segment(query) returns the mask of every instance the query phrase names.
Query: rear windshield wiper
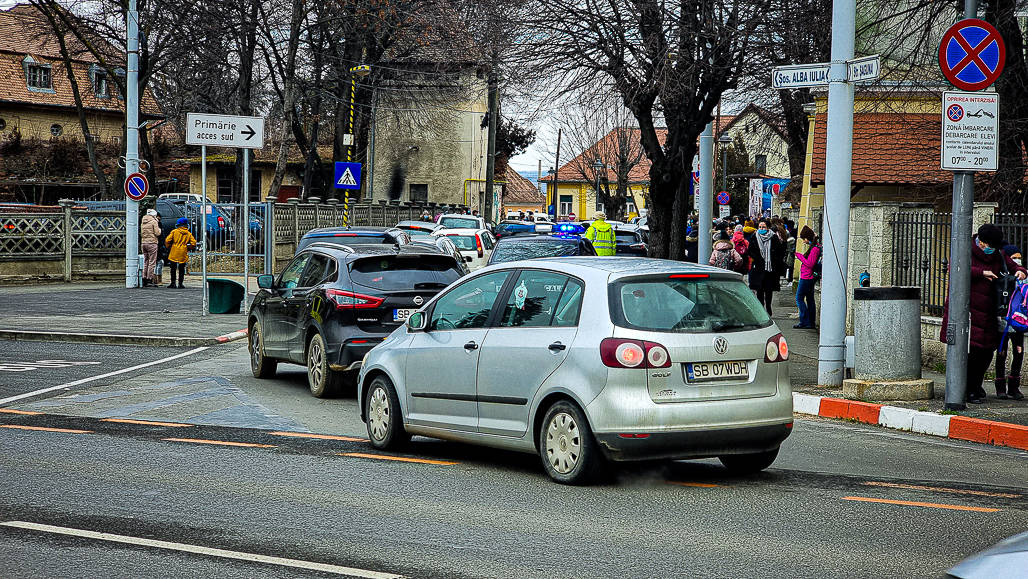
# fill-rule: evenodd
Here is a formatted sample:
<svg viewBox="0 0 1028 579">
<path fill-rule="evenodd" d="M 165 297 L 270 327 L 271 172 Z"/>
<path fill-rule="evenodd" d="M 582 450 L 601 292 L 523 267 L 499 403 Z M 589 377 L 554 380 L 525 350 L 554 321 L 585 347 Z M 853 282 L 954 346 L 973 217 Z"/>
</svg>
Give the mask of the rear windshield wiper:
<svg viewBox="0 0 1028 579">
<path fill-rule="evenodd" d="M 740 329 L 750 327 L 759 327 L 755 324 L 746 323 L 730 322 L 724 322 L 719 324 L 713 324 L 711 329 L 716 332 L 717 331 L 721 331 L 733 329 Z"/>
</svg>

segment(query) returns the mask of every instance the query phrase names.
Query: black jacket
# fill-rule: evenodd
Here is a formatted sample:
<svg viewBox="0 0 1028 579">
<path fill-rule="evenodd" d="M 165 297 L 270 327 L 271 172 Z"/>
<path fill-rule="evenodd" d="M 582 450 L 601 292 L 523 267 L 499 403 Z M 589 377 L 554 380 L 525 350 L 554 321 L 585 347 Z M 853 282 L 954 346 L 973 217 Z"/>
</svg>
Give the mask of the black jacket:
<svg viewBox="0 0 1028 579">
<path fill-rule="evenodd" d="M 749 245 L 746 254 L 752 261 L 749 277 L 749 287 L 754 290 L 767 290 L 780 291 L 780 277 L 783 272 L 783 265 L 785 261 L 785 243 L 781 241 L 778 235 L 772 235 L 771 240 L 770 254 L 772 265 L 772 271 L 766 271 L 764 258 L 761 254 L 756 232 L 747 238 Z"/>
</svg>

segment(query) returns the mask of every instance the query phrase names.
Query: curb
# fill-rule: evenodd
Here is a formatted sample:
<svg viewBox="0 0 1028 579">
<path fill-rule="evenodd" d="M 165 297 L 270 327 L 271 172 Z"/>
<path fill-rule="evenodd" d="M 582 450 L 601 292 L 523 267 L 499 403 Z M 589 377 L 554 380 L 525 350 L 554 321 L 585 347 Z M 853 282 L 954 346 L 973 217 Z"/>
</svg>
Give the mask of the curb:
<svg viewBox="0 0 1028 579">
<path fill-rule="evenodd" d="M 979 419 L 956 415 L 946 415 L 878 404 L 798 393 L 793 393 L 794 409 L 796 413 L 832 418 L 849 419 L 894 429 L 985 444 L 1028 450 L 1028 426 Z"/>
<path fill-rule="evenodd" d="M 246 336 L 246 330 L 242 330 L 221 336 L 210 338 L 171 337 L 159 336 L 121 335 L 110 334 L 9 330 L 0 330 L 0 340 L 61 342 L 160 347 L 189 347 L 212 346 L 241 339 Z"/>
</svg>

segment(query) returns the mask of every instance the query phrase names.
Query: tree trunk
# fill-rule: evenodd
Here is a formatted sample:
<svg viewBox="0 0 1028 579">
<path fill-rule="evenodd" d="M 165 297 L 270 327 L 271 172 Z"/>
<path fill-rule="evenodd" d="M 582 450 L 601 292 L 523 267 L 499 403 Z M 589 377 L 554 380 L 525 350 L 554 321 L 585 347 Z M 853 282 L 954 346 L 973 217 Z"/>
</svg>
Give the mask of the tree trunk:
<svg viewBox="0 0 1028 579">
<path fill-rule="evenodd" d="M 1028 204 L 1022 191 L 1025 174 L 1024 148 L 1028 139 L 1028 130 L 1024 121 L 1028 116 L 1028 69 L 1024 54 L 1024 41 L 1018 21 L 1016 0 L 994 0 L 987 5 L 986 18 L 995 24 L 1006 44 L 1007 49 L 1004 71 L 995 86 L 999 95 L 1001 120 L 999 150 L 998 171 L 994 174 L 987 198 L 999 202 L 1001 212 L 1021 213 L 1028 211 Z"/>
<path fill-rule="evenodd" d="M 287 166 L 291 127 L 295 121 L 296 87 L 295 73 L 296 57 L 300 34 L 300 27 L 303 15 L 303 0 L 292 0 L 292 6 L 290 28 L 290 35 L 288 40 L 285 67 L 283 71 L 283 113 L 278 156 L 276 163 L 274 176 L 268 190 L 268 196 L 277 199 Z"/>
</svg>

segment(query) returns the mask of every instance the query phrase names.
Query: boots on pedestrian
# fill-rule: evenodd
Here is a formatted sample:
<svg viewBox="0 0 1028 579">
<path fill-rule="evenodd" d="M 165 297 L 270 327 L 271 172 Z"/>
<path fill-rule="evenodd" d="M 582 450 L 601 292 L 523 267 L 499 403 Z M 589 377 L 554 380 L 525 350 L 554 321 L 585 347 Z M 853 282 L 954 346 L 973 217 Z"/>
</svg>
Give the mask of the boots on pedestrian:
<svg viewBox="0 0 1028 579">
<path fill-rule="evenodd" d="M 998 377 L 995 379 L 996 397 L 999 399 L 1008 399 L 1009 397 L 1007 393 L 1007 381 L 1006 377 Z"/>
<path fill-rule="evenodd" d="M 1009 376 L 1007 384 L 1007 394 L 1010 399 L 1018 400 L 1022 400 L 1026 397 L 1024 395 L 1020 390 L 1020 375 L 1016 376 Z"/>
</svg>

